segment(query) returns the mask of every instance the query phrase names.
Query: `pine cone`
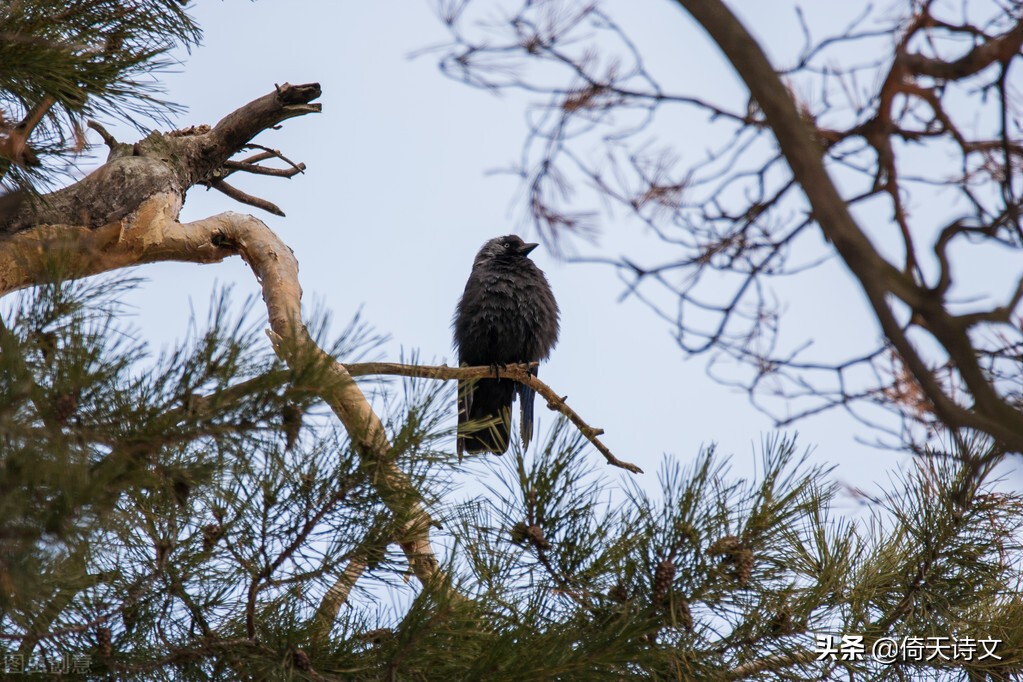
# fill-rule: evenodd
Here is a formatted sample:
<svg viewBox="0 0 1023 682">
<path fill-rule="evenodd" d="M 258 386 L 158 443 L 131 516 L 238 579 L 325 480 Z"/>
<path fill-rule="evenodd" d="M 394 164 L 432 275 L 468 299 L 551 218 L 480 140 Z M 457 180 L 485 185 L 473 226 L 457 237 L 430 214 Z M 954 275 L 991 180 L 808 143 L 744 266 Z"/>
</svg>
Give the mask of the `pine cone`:
<svg viewBox="0 0 1023 682">
<path fill-rule="evenodd" d="M 672 560 L 668 559 L 664 559 L 655 567 L 653 586 L 652 603 L 655 607 L 664 604 L 671 589 L 676 573 L 676 567 Z"/>
<path fill-rule="evenodd" d="M 56 334 L 51 332 L 46 332 L 38 331 L 36 335 L 35 341 L 45 362 L 50 362 L 58 350 L 58 338 Z M 8 193 L 4 198 L 12 196 Z"/>
<path fill-rule="evenodd" d="M 608 597 L 614 601 L 619 603 L 623 603 L 627 601 L 629 597 L 628 591 L 623 583 L 620 580 L 616 585 L 609 589 L 608 593 Z"/>
<path fill-rule="evenodd" d="M 218 524 L 209 524 L 204 526 L 202 531 L 203 537 L 203 550 L 208 551 L 212 549 L 216 543 L 223 535 L 223 527 Z"/>
<path fill-rule="evenodd" d="M 793 621 L 791 608 L 786 604 L 773 616 L 769 624 L 772 634 L 784 635 L 793 633 L 796 629 Z"/>
<path fill-rule="evenodd" d="M 752 550 L 744 545 L 738 537 L 730 535 L 719 539 L 707 550 L 707 554 L 712 556 L 721 555 L 721 563 L 731 567 L 740 586 L 744 587 L 749 584 L 755 564 L 754 557 Z"/>
<path fill-rule="evenodd" d="M 679 521 L 681 522 L 676 523 L 676 531 L 681 538 L 693 544 L 697 544 L 699 541 L 699 534 L 691 523 Z"/>
<path fill-rule="evenodd" d="M 295 667 L 299 670 L 304 671 L 308 671 L 312 669 L 311 661 L 307 653 L 300 649 L 295 649 L 292 653 L 292 660 Z"/>
<path fill-rule="evenodd" d="M 537 549 L 545 550 L 550 549 L 551 545 L 546 539 L 542 529 L 537 525 L 530 525 L 526 532 L 529 539 Z"/>
<path fill-rule="evenodd" d="M 528 528 L 525 522 L 518 522 L 510 529 L 511 539 L 513 543 L 521 545 L 525 543 L 528 535 Z"/>
<path fill-rule="evenodd" d="M 743 546 L 740 539 L 737 536 L 729 535 L 721 538 L 714 542 L 707 551 L 707 554 L 712 556 L 719 555 L 732 555 Z"/>
<path fill-rule="evenodd" d="M 182 472 L 174 472 L 172 479 L 172 490 L 176 501 L 182 509 L 186 508 L 189 497 L 190 497 L 192 488 L 191 481 L 186 473 Z"/>
<path fill-rule="evenodd" d="M 302 426 L 303 416 L 303 412 L 298 406 L 293 403 L 288 403 L 281 409 L 282 427 L 286 438 L 285 451 L 291 451 L 298 438 Z"/>
<path fill-rule="evenodd" d="M 77 394 L 69 392 L 58 394 L 54 402 L 54 416 L 57 422 L 61 425 L 65 425 L 78 409 L 79 403 Z"/>
</svg>

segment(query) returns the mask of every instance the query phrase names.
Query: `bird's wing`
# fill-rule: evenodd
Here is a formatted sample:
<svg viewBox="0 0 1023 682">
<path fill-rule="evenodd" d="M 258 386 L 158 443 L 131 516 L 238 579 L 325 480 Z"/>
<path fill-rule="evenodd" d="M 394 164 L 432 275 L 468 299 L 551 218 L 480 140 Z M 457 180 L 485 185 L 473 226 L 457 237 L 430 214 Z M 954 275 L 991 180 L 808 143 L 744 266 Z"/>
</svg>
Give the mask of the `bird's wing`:
<svg viewBox="0 0 1023 682">
<path fill-rule="evenodd" d="M 527 449 L 533 432 L 533 412 L 535 391 L 524 384 L 519 383 L 517 389 L 521 407 L 520 434 L 524 452 Z M 538 366 L 529 371 L 534 376 L 538 376 Z"/>
</svg>

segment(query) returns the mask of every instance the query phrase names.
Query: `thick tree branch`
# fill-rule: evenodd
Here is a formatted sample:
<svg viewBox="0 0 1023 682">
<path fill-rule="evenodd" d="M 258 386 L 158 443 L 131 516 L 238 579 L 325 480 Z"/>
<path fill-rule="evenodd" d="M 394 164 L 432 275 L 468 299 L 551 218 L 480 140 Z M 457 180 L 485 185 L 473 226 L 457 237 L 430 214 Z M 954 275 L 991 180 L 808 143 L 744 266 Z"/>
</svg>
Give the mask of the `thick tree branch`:
<svg viewBox="0 0 1023 682">
<path fill-rule="evenodd" d="M 82 180 L 66 188 L 46 195 L 37 202 L 24 205 L 12 216 L 0 221 L 0 234 L 20 231 L 35 225 L 73 225 L 96 229 L 125 218 L 150 197 L 167 192 L 182 195 L 192 186 L 214 180 L 225 162 L 232 156 L 246 148 L 253 137 L 290 118 L 320 111 L 320 105 L 311 101 L 320 95 L 320 87 L 316 83 L 303 85 L 280 85 L 272 92 L 237 109 L 213 127 L 196 127 L 187 131 L 167 134 L 153 133 L 133 146 L 114 144 L 107 163 Z M 110 144 L 112 138 L 105 134 L 104 141 Z"/>
<path fill-rule="evenodd" d="M 217 145 L 214 149 L 220 151 L 220 157 L 214 156 L 208 160 L 208 172 L 220 167 L 231 156 L 239 151 L 259 133 L 293 117 L 321 112 L 321 105 L 312 102 L 322 94 L 319 84 L 290 85 L 286 83 L 280 86 L 275 86 L 275 91 L 251 102 L 229 114 L 216 124 L 210 133 Z M 210 149 L 205 143 L 197 150 L 204 153 Z"/>
<path fill-rule="evenodd" d="M 1001 35 L 982 42 L 963 56 L 951 62 L 903 51 L 898 56 L 899 61 L 915 74 L 927 76 L 941 80 L 955 80 L 973 75 L 996 62 L 1006 62 L 1019 54 L 1023 43 L 1023 20 L 1019 20 L 1013 28 Z"/>
<path fill-rule="evenodd" d="M 791 96 L 757 42 L 720 0 L 675 0 L 704 27 L 744 81 L 762 110 L 795 177 L 800 184 L 811 206 L 815 220 L 859 282 L 879 321 L 883 331 L 933 406 L 935 414 L 951 428 L 974 428 L 990 434 L 1015 451 L 1023 452 L 1023 420 L 1018 412 L 1004 402 L 983 375 L 964 329 L 945 310 L 942 299 L 936 298 L 883 258 L 854 220 L 845 201 L 831 180 L 823 161 L 823 151 L 815 139 L 812 128 L 798 110 Z M 898 297 L 926 322 L 926 327 L 945 348 L 975 399 L 973 410 L 963 407 L 950 396 L 908 338 L 889 304 L 891 295 Z"/>
<path fill-rule="evenodd" d="M 346 369 L 317 346 L 302 323 L 297 261 L 290 249 L 262 222 L 250 216 L 229 212 L 187 224 L 176 221 L 183 201 L 177 193 L 160 193 L 150 198 L 129 216 L 96 229 L 81 226 L 45 225 L 0 237 L 0 295 L 61 276 L 83 277 L 125 267 L 159 261 L 216 262 L 230 255 L 240 255 L 249 264 L 262 287 L 275 351 L 293 368 L 322 367 L 324 381 L 315 389 L 341 420 L 369 470 L 382 499 L 402 525 L 395 539 L 404 550 L 414 575 L 425 584 L 444 578 L 428 534 L 432 522 L 408 476 L 395 465 L 382 423 Z M 71 272 L 59 271 L 58 264 L 71 264 Z"/>
<path fill-rule="evenodd" d="M 367 564 L 363 561 L 353 558 L 322 599 L 314 617 L 313 627 L 319 637 L 325 639 L 333 626 L 341 607 L 347 600 L 351 591 L 367 567 Z"/>
</svg>

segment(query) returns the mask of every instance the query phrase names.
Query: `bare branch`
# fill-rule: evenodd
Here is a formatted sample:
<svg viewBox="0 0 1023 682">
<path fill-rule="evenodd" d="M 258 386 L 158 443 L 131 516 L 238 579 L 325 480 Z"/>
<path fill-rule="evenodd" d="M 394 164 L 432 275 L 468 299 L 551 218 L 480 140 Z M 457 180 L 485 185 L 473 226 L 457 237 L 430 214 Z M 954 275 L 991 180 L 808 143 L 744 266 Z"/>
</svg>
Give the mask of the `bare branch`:
<svg viewBox="0 0 1023 682">
<path fill-rule="evenodd" d="M 113 151 L 119 144 L 115 137 L 106 130 L 107 129 L 97 121 L 91 119 L 86 122 L 87 127 L 94 130 L 99 133 L 105 144 Z"/>
<path fill-rule="evenodd" d="M 950 62 L 935 58 L 927 57 L 918 53 L 908 53 L 904 51 L 899 55 L 900 62 L 914 73 L 942 80 L 955 80 L 973 75 L 996 62 L 1006 63 L 1019 54 L 1023 43 L 1023 20 L 1019 20 L 1012 29 L 996 38 L 985 40 L 960 58 Z M 922 16 L 922 25 L 937 25 L 926 11 Z M 948 23 L 941 26 L 948 28 Z"/>
<path fill-rule="evenodd" d="M 933 300 L 907 276 L 897 271 L 876 251 L 852 217 L 845 202 L 832 183 L 822 162 L 822 151 L 814 142 L 814 137 L 757 42 L 722 3 L 678 0 L 710 34 L 746 83 L 765 115 L 788 163 L 810 202 L 817 223 L 858 279 L 886 335 L 932 404 L 937 415 L 951 428 L 969 427 L 988 432 L 1017 451 L 1023 451 L 1023 423 L 1018 412 L 1003 403 L 981 372 L 964 330 L 952 321 L 940 301 Z M 888 302 L 888 295 L 895 295 L 917 312 L 955 360 L 958 370 L 973 393 L 978 409 L 965 409 L 950 397 L 899 325 Z"/>
<path fill-rule="evenodd" d="M 241 203 L 260 208 L 274 215 L 284 217 L 285 215 L 283 211 L 273 203 L 261 198 L 250 195 L 234 187 L 221 179 L 217 179 L 210 182 L 210 186 Z"/>
<path fill-rule="evenodd" d="M 200 126 L 167 134 L 154 133 L 134 145 L 116 145 L 107 163 L 95 172 L 71 186 L 45 196 L 43 201 L 24 206 L 13 216 L 0 223 L 0 232 L 14 232 L 39 224 L 60 225 L 81 225 L 94 228 L 125 218 L 151 196 L 166 192 L 182 194 L 196 184 L 208 184 L 222 176 L 222 167 L 234 154 L 251 145 L 252 138 L 290 118 L 320 111 L 320 105 L 311 101 L 320 95 L 320 87 L 316 83 L 303 85 L 280 85 L 272 92 L 237 109 L 211 128 Z M 272 204 L 235 190 L 237 199 L 273 212 Z M 125 177 L 131 177 L 133 182 L 124 182 Z"/>
<path fill-rule="evenodd" d="M 529 368 L 539 363 L 511 364 L 497 370 L 491 366 L 462 367 L 407 365 L 375 362 L 347 364 L 345 366 L 351 376 L 361 376 L 381 374 L 447 380 L 457 380 L 491 378 L 510 379 L 526 385 L 544 397 L 547 401 L 548 407 L 565 415 L 604 457 L 610 465 L 618 467 L 634 473 L 643 473 L 642 469 L 634 464 L 620 460 L 598 439 L 605 431 L 590 426 L 572 409 L 566 404 L 567 396 L 563 397 L 554 392 L 549 386 L 530 373 Z"/>
<path fill-rule="evenodd" d="M 238 162 L 229 160 L 224 163 L 223 168 L 234 171 L 241 171 L 261 175 L 290 178 L 297 174 L 304 172 L 306 168 L 304 163 L 301 163 L 292 168 L 281 169 L 262 166 L 252 163 Z"/>
<path fill-rule="evenodd" d="M 0 128 L 0 158 L 5 159 L 16 165 L 27 166 L 38 166 L 40 163 L 34 152 L 28 144 L 29 139 L 35 129 L 57 101 L 51 96 L 46 96 L 35 106 L 28 113 L 23 120 L 11 128 L 6 129 Z"/>
</svg>

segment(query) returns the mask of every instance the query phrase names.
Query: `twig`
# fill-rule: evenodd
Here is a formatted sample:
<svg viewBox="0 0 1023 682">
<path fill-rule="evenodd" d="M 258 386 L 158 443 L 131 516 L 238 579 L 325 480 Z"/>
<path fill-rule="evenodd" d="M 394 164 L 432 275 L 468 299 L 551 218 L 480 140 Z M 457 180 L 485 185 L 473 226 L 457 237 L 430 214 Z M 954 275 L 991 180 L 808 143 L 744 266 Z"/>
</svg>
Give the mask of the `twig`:
<svg viewBox="0 0 1023 682">
<path fill-rule="evenodd" d="M 215 179 L 210 182 L 210 186 L 241 203 L 253 206 L 264 210 L 270 213 L 281 217 L 285 216 L 284 212 L 272 202 L 246 193 L 219 179 Z"/>
<path fill-rule="evenodd" d="M 270 151 L 263 151 L 240 160 L 239 162 L 242 163 L 250 164 L 265 160 L 272 158 L 279 158 L 279 154 L 276 154 Z M 242 149 L 247 149 L 251 148 L 251 145 L 248 145 Z"/>
<path fill-rule="evenodd" d="M 34 130 L 57 101 L 51 96 L 46 96 L 38 105 L 32 108 L 23 120 L 0 136 L 0 157 L 8 159 L 12 164 L 28 166 L 38 166 L 40 162 L 35 153 L 27 144 L 29 138 Z"/>
<path fill-rule="evenodd" d="M 547 401 L 548 407 L 565 415 L 604 457 L 609 464 L 634 473 L 644 473 L 640 466 L 617 459 L 605 444 L 598 439 L 605 431 L 589 426 L 566 402 L 566 397 L 560 396 L 546 384 L 530 373 L 529 369 L 538 363 L 510 364 L 497 370 L 490 366 L 462 367 L 405 365 L 396 363 L 354 363 L 345 366 L 351 376 L 361 376 L 381 374 L 444 380 L 459 380 L 489 378 L 504 378 L 514 380 L 527 386 L 543 396 Z"/>
<path fill-rule="evenodd" d="M 119 144 L 115 137 L 111 134 L 97 121 L 89 119 L 86 124 L 88 128 L 92 129 L 100 135 L 106 145 L 113 151 L 117 146 Z"/>
<path fill-rule="evenodd" d="M 289 178 L 303 172 L 306 167 L 304 163 L 300 163 L 291 168 L 276 168 L 268 167 L 242 161 L 229 161 L 224 162 L 223 168 L 233 171 L 242 171 L 254 174 L 264 175 Z"/>
<path fill-rule="evenodd" d="M 242 163 L 250 163 L 271 158 L 277 158 L 283 161 L 299 172 L 305 171 L 305 167 L 304 163 L 296 163 L 285 156 L 278 150 L 254 143 L 249 143 L 243 148 L 250 149 L 259 149 L 263 152 L 242 160 Z"/>
</svg>

